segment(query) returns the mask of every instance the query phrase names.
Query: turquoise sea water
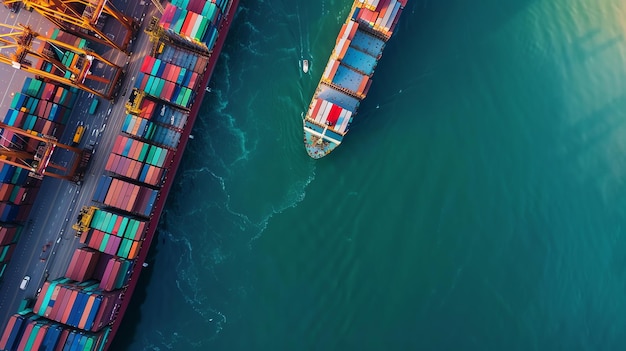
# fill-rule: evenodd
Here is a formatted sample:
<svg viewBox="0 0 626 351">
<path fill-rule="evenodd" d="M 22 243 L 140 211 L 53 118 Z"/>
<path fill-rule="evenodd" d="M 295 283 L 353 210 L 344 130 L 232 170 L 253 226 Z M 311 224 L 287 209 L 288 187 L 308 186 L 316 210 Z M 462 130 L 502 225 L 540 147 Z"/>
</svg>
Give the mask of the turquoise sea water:
<svg viewBox="0 0 626 351">
<path fill-rule="evenodd" d="M 351 2 L 347 0 L 281 0 L 243 1 L 210 87 L 214 90 L 206 100 L 172 192 L 149 263 L 113 350 L 624 350 L 626 339 L 626 77 L 626 3 L 620 0 L 523 0 L 511 1 L 411 0 L 377 68 L 372 88 L 342 146 L 319 162 L 308 158 L 302 146 L 301 113 L 306 109 Z M 310 75 L 302 75 L 297 63 L 302 56 L 311 60 Z"/>
</svg>

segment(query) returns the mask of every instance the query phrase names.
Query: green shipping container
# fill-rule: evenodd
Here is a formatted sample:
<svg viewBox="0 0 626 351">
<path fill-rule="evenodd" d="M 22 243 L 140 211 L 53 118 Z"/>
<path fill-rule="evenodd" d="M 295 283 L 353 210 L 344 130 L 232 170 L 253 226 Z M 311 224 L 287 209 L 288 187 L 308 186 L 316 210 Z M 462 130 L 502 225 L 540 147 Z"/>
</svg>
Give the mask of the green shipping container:
<svg viewBox="0 0 626 351">
<path fill-rule="evenodd" d="M 159 69 L 161 62 L 161 60 L 160 59 L 156 59 L 151 70 L 150 75 L 155 76 L 157 76 L 157 73 Z"/>
<path fill-rule="evenodd" d="M 117 215 L 112 215 L 110 220 L 106 228 L 106 232 L 108 233 L 112 233 L 113 230 L 117 221 L 118 217 Z"/>
<path fill-rule="evenodd" d="M 97 228 L 95 228 L 102 231 L 106 231 L 106 229 L 108 226 L 111 220 L 112 214 L 110 213 L 106 213 L 105 217 L 101 225 Z"/>
<path fill-rule="evenodd" d="M 41 327 L 38 323 L 37 325 L 34 326 L 28 338 L 28 340 L 24 349 L 25 350 L 32 350 L 33 346 L 33 344 Z"/>
<path fill-rule="evenodd" d="M 99 251 L 104 252 L 108 243 L 108 241 L 110 237 L 110 235 L 106 234 L 103 237 L 103 239 L 99 248 Z"/>
<path fill-rule="evenodd" d="M 123 235 L 125 232 L 130 221 L 129 218 L 125 217 L 123 217 L 119 228 L 118 231 L 118 236 L 123 236 Z"/>
<path fill-rule="evenodd" d="M 138 160 L 142 162 L 144 161 L 150 145 L 146 143 L 143 143 L 142 148 L 140 154 L 138 158 Z"/>
</svg>

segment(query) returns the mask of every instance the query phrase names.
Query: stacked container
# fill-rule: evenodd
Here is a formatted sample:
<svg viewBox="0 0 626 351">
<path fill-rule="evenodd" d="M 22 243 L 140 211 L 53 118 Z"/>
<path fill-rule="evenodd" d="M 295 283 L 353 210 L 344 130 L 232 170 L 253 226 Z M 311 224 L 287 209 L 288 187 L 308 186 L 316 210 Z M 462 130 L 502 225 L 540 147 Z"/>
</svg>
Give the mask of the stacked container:
<svg viewBox="0 0 626 351">
<path fill-rule="evenodd" d="M 120 303 L 118 293 L 100 290 L 98 281 L 89 281 L 82 283 L 76 283 L 64 277 L 51 282 L 45 282 L 33 308 L 33 312 L 41 316 L 82 330 L 99 331 L 115 319 L 115 307 Z"/>
<path fill-rule="evenodd" d="M 160 20 L 159 25 L 173 36 L 182 38 L 188 41 L 200 44 L 210 50 L 214 45 L 218 36 L 217 26 L 227 5 L 227 1 L 184 0 L 175 0 L 166 5 L 164 12 Z"/>
<path fill-rule="evenodd" d="M 123 258 L 110 258 L 106 267 L 99 286 L 103 291 L 110 291 L 120 289 L 125 286 L 126 286 L 132 273 L 132 269 L 134 264 L 134 261 L 122 259 Z"/>
<path fill-rule="evenodd" d="M 48 320 L 30 312 L 26 312 L 11 316 L 0 338 L 0 350 L 14 351 L 15 350 L 66 350 L 89 351 L 101 350 L 105 344 L 111 328 L 107 327 L 96 333 L 82 331 Z"/>
<path fill-rule="evenodd" d="M 175 150 L 179 143 L 181 135 L 180 131 L 148 120 L 131 114 L 128 114 L 125 119 L 122 127 L 122 131 L 138 139 L 147 141 L 154 144 L 166 147 L 170 149 Z"/>
<path fill-rule="evenodd" d="M 98 251 L 88 248 L 77 248 L 75 251 L 66 271 L 65 277 L 78 282 L 83 282 L 91 278 L 97 263 L 100 254 Z"/>
<path fill-rule="evenodd" d="M 155 201 L 159 191 L 144 186 L 135 184 L 119 179 L 104 175 L 102 175 L 96 189 L 93 200 L 128 213 L 134 214 L 149 218 Z"/>
<path fill-rule="evenodd" d="M 145 230 L 147 225 L 147 221 L 140 219 L 118 214 L 98 209 L 94 213 L 90 226 L 92 228 L 110 234 L 138 241 L 144 239 Z"/>
<path fill-rule="evenodd" d="M 393 31 L 403 9 L 407 2 L 407 0 L 365 0 L 363 4 L 363 8 L 357 8 L 353 17 L 353 19 L 357 20 L 366 25 L 370 28 L 385 35 L 388 39 L 392 35 Z"/>
<path fill-rule="evenodd" d="M 140 68 L 140 72 L 135 82 L 135 88 L 144 91 L 150 95 L 184 108 L 189 108 L 193 100 L 194 95 L 193 90 L 199 81 L 199 74 L 195 71 L 148 56 Z M 198 57 L 192 54 L 191 57 Z"/>
<path fill-rule="evenodd" d="M 107 233 L 96 229 L 92 229 L 82 235 L 81 236 L 81 243 L 83 243 L 94 249 L 110 255 L 121 257 L 127 259 L 134 259 L 137 257 L 142 241 Z"/>
<path fill-rule="evenodd" d="M 141 112 L 137 115 L 140 117 L 169 127 L 178 130 L 182 130 L 186 124 L 190 114 L 188 112 L 178 108 L 146 98 L 141 101 L 140 108 Z"/>
<path fill-rule="evenodd" d="M 150 144 L 134 139 L 119 135 L 116 140 L 112 152 L 106 164 L 105 169 L 116 174 L 150 185 L 160 187 L 165 173 L 165 169 L 171 162 L 173 156 L 173 152 L 165 148 Z"/>
</svg>

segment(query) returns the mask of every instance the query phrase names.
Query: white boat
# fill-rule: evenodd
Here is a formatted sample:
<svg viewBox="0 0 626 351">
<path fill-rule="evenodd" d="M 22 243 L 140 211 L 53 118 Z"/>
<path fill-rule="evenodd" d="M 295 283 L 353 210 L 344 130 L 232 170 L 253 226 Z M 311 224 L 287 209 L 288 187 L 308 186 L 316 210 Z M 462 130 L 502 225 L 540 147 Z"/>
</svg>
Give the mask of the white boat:
<svg viewBox="0 0 626 351">
<path fill-rule="evenodd" d="M 308 73 L 309 67 L 309 61 L 305 59 L 303 59 L 302 62 L 302 69 L 304 73 Z"/>
</svg>

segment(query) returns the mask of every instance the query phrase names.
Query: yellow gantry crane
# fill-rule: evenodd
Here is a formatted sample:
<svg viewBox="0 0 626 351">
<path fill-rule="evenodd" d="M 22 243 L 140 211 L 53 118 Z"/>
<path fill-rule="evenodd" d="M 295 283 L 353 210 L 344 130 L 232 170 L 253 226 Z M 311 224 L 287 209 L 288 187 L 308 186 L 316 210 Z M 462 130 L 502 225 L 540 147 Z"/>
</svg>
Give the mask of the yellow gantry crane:
<svg viewBox="0 0 626 351">
<path fill-rule="evenodd" d="M 22 3 L 27 9 L 33 9 L 59 27 L 66 31 L 89 40 L 89 41 L 101 43 L 125 52 L 131 39 L 139 27 L 135 19 L 120 12 L 107 0 L 1 0 L 5 5 L 10 6 L 16 3 Z M 114 40 L 106 35 L 99 27 L 98 22 L 103 14 L 116 20 L 126 28 L 126 34 L 122 42 L 118 43 Z"/>
<path fill-rule="evenodd" d="M 89 49 L 79 48 L 63 42 L 41 36 L 26 26 L 22 25 L 14 26 L 0 23 L 0 30 L 6 34 L 0 34 L 0 62 L 50 80 L 76 87 L 107 99 L 112 99 L 114 88 L 122 73 L 122 68 L 107 60 Z M 94 60 L 104 63 L 113 68 L 114 72 L 112 79 L 92 75 L 90 69 Z M 28 56 L 32 56 L 35 60 L 42 60 L 51 64 L 56 68 L 49 72 L 38 68 Z M 103 83 L 107 85 L 106 91 L 101 91 L 87 85 L 87 81 Z M 65 52 L 72 52 L 73 56 L 70 62 L 64 62 L 59 57 Z M 38 51 L 33 48 L 33 43 L 36 39 L 44 44 Z M 4 49 L 15 49 L 14 54 L 6 54 Z"/>
<path fill-rule="evenodd" d="M 0 162 L 25 169 L 29 171 L 29 176 L 40 179 L 46 176 L 74 181 L 78 180 L 76 176 L 76 172 L 80 165 L 82 155 L 84 150 L 57 142 L 56 138 L 32 131 L 28 131 L 1 123 L 0 128 L 3 131 L 0 134 Z M 78 157 L 73 158 L 70 167 L 62 166 L 54 163 L 51 159 L 54 152 L 57 148 L 66 150 L 75 153 Z"/>
</svg>

